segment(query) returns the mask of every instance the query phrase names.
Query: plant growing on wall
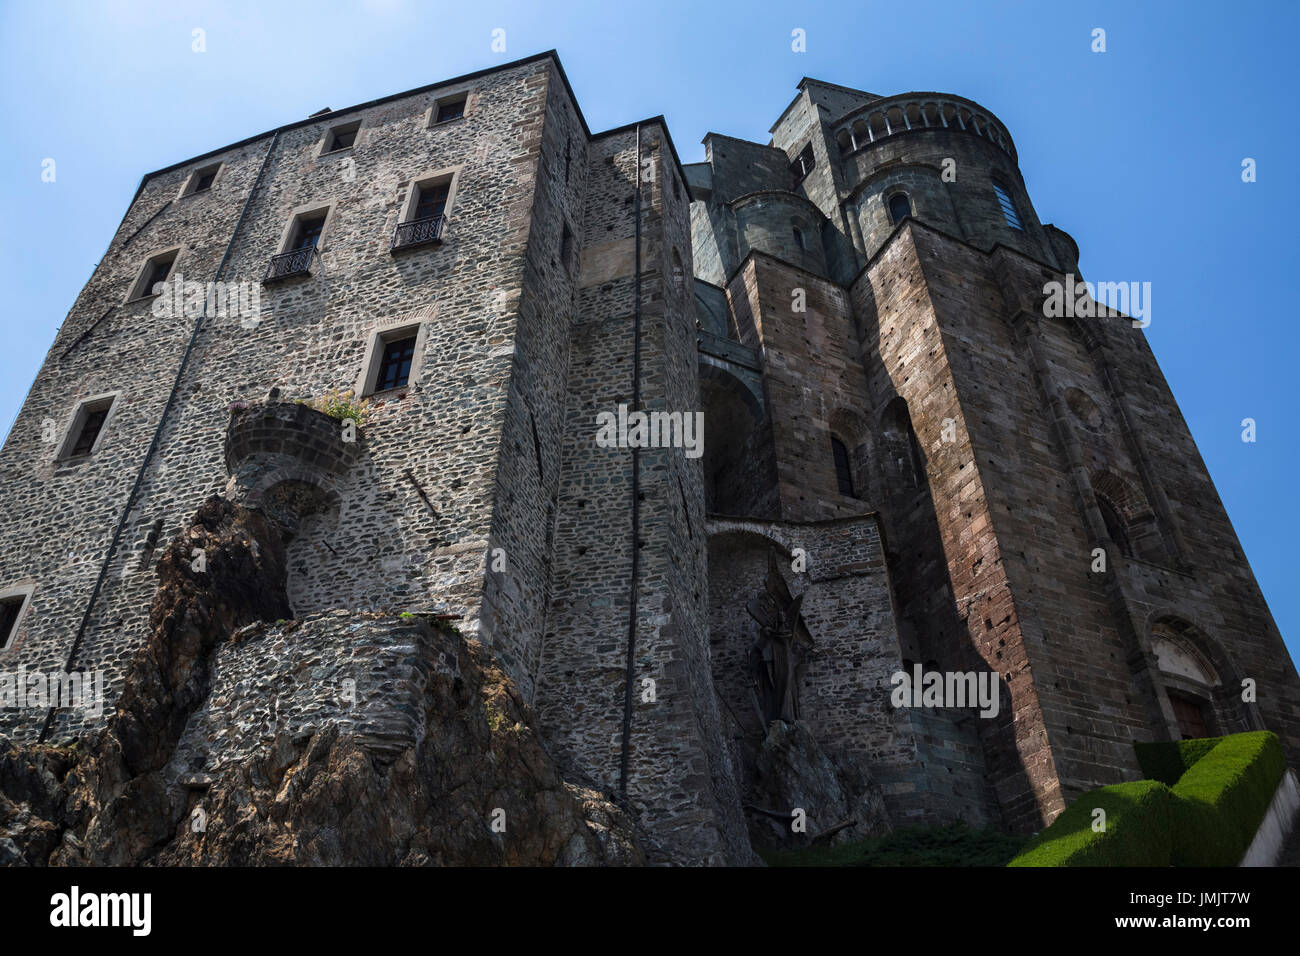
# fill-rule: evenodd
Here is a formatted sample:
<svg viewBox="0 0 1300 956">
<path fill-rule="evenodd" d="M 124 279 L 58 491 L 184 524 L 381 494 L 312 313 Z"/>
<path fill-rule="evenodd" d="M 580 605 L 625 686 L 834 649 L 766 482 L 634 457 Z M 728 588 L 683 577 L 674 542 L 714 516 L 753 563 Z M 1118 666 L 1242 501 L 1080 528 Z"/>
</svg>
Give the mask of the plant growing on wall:
<svg viewBox="0 0 1300 956">
<path fill-rule="evenodd" d="M 371 409 L 370 400 L 356 398 L 354 389 L 340 390 L 336 388 L 326 392 L 322 395 L 311 399 L 300 399 L 299 403 L 304 404 L 339 421 L 353 420 L 358 427 L 364 425 Z"/>
</svg>

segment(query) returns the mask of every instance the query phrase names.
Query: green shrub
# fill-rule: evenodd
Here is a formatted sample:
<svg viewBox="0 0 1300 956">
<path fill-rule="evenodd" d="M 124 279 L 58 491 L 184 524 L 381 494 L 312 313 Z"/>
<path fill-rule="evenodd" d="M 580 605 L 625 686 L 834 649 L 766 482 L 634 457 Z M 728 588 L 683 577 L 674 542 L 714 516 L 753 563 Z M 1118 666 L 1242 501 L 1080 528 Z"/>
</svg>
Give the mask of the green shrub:
<svg viewBox="0 0 1300 956">
<path fill-rule="evenodd" d="M 1190 866 L 1232 866 L 1239 862 L 1257 831 L 1286 767 L 1280 740 L 1271 732 L 1253 732 L 1215 738 L 1135 745 L 1140 766 L 1152 779 L 1100 788 L 1080 797 L 1011 862 L 1011 866 L 1159 865 Z M 1096 806 L 1107 810 L 1107 827 L 1104 833 L 1091 832 L 1092 812 Z"/>
<path fill-rule="evenodd" d="M 1099 788 L 1080 797 L 1022 850 L 1008 865 L 1018 867 L 1063 866 L 1164 866 L 1170 863 L 1172 844 L 1169 807 L 1171 792 L 1167 786 L 1155 780 L 1142 780 Z M 1093 812 L 1097 807 L 1105 811 L 1105 829 L 1101 833 L 1093 830 Z"/>
<path fill-rule="evenodd" d="M 354 391 L 333 389 L 316 398 L 305 400 L 299 400 L 299 404 L 304 404 L 341 422 L 350 419 L 359 427 L 363 426 L 371 410 L 369 399 L 357 400 Z"/>
<path fill-rule="evenodd" d="M 1134 747 L 1144 778 L 1157 780 L 1172 788 L 1187 770 L 1224 738 L 1215 738 L 1201 738 L 1170 742 L 1135 743 Z"/>
<path fill-rule="evenodd" d="M 1260 731 L 1214 739 L 1212 747 L 1189 767 L 1173 788 L 1174 841 L 1172 862 L 1177 866 L 1232 866 L 1238 863 L 1253 839 L 1285 770 L 1285 759 L 1279 739 L 1272 732 Z"/>
</svg>

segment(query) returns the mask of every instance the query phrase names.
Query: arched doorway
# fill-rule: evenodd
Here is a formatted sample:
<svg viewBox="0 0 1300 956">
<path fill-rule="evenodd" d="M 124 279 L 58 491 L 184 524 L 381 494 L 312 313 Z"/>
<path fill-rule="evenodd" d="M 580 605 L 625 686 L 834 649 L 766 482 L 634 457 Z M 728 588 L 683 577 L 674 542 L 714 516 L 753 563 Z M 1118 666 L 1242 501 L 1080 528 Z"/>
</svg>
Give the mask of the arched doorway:
<svg viewBox="0 0 1300 956">
<path fill-rule="evenodd" d="M 728 370 L 715 365 L 702 363 L 700 367 L 700 386 L 706 436 L 702 461 L 707 512 L 714 514 L 756 517 L 776 517 L 778 510 L 774 448 L 763 406 L 753 390 Z"/>
<path fill-rule="evenodd" d="M 1168 704 L 1169 734 L 1175 739 L 1191 739 L 1217 736 L 1253 729 L 1240 699 L 1240 685 L 1225 654 L 1209 637 L 1187 621 L 1174 616 L 1162 616 L 1153 622 L 1150 629 L 1151 648 Z"/>
</svg>

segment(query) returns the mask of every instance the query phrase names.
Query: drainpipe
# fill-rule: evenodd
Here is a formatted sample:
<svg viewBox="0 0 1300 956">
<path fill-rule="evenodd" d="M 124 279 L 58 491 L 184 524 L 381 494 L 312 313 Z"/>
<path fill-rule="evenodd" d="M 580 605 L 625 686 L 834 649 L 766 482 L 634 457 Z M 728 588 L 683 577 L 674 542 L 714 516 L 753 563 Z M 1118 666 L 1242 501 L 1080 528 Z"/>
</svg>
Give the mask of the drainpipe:
<svg viewBox="0 0 1300 956">
<path fill-rule="evenodd" d="M 625 678 L 625 689 L 618 794 L 621 805 L 627 807 L 635 654 L 638 602 L 640 511 L 639 470 L 639 448 L 633 446 L 632 451 L 632 487 L 631 510 L 632 524 L 631 547 L 631 568 L 629 586 L 629 612 Z M 640 388 L 641 382 L 641 208 L 642 202 L 641 179 L 641 128 L 638 122 L 636 129 L 636 187 L 634 203 L 635 253 L 634 278 L 634 347 L 632 412 L 639 411 L 641 406 Z"/>
<path fill-rule="evenodd" d="M 210 290 L 202 312 L 197 319 L 178 368 L 167 400 L 149 446 L 139 468 L 125 506 L 113 535 L 64 666 L 65 673 L 70 673 L 86 632 L 93 611 L 101 592 L 113 556 L 116 550 L 143 483 L 145 473 L 159 445 L 168 416 L 172 409 L 191 355 L 210 307 L 212 290 Z M 261 184 L 280 132 L 277 128 L 273 135 L 254 183 L 246 200 L 216 272 L 214 281 L 220 281 L 231 254 L 234 243 L 246 218 L 253 199 Z M 45 741 L 53 725 L 56 709 L 51 705 L 37 741 Z"/>
</svg>

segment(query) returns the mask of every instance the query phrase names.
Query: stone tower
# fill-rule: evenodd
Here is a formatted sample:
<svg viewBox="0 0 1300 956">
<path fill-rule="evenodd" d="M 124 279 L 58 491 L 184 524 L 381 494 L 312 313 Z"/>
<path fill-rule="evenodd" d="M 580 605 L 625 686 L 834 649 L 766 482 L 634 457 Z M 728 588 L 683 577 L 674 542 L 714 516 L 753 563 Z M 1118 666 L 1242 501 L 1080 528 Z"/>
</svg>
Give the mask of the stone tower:
<svg viewBox="0 0 1300 956">
<path fill-rule="evenodd" d="M 682 166 L 661 117 L 592 134 L 553 52 L 342 110 L 326 111 L 145 176 L 104 257 L 66 318 L 0 455 L 0 671 L 101 671 L 112 707 L 148 626 L 158 552 L 214 493 L 271 517 L 288 541 L 288 605 L 303 627 L 283 631 L 290 659 L 349 661 L 347 614 L 442 614 L 490 650 L 530 706 L 537 733 L 569 777 L 617 797 L 636 819 L 655 861 L 752 863 L 752 841 L 779 841 L 792 807 L 807 811 L 810 834 L 860 834 L 905 822 L 956 820 L 1035 829 L 1084 789 L 1137 776 L 1132 741 L 1264 727 L 1278 731 L 1296 762 L 1300 684 L 1191 438 L 1140 332 L 1127 319 L 1051 318 L 1042 306 L 1044 284 L 1077 273 L 1077 248 L 1063 231 L 1038 223 L 1007 130 L 984 108 L 954 95 L 879 96 L 805 79 L 765 145 L 709 134 L 704 163 Z M 911 667 L 992 677 L 1000 705 L 986 720 L 974 706 L 895 707 L 892 676 Z M 612 447 L 597 440 L 599 417 L 624 410 L 704 418 L 702 458 L 676 443 Z M 0 732 L 19 740 L 58 739 L 98 728 L 104 716 L 33 704 L 0 710 Z M 327 400 L 340 389 L 370 406 L 352 433 L 296 402 Z M 328 687 L 291 695 L 308 730 L 337 719 Z M 265 696 L 279 693 L 247 654 L 231 669 Z M 218 760 L 197 730 L 185 737 L 195 773 Z M 376 726 L 401 726 L 401 702 L 378 700 Z"/>
<path fill-rule="evenodd" d="M 1139 327 L 1127 317 L 1054 317 L 1044 302 L 1050 283 L 1078 281 L 1078 249 L 1065 231 L 1041 223 L 1025 188 L 1010 133 L 987 109 L 960 97 L 930 92 L 883 97 L 805 78 L 764 146 L 712 134 L 705 139 L 707 162 L 689 166 L 705 409 L 730 421 L 728 445 L 713 442 L 704 458 L 711 511 L 777 522 L 842 522 L 848 514 L 875 512 L 882 527 L 905 670 L 993 671 L 1002 687 L 1002 713 L 989 721 L 952 711 L 913 712 L 891 738 L 925 769 L 917 776 L 878 754 L 872 762 L 896 817 L 966 815 L 1035 830 L 1084 790 L 1138 776 L 1132 742 L 1268 728 L 1282 736 L 1293 765 L 1300 756 L 1300 682 L 1201 458 Z"/>
</svg>

